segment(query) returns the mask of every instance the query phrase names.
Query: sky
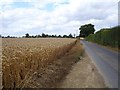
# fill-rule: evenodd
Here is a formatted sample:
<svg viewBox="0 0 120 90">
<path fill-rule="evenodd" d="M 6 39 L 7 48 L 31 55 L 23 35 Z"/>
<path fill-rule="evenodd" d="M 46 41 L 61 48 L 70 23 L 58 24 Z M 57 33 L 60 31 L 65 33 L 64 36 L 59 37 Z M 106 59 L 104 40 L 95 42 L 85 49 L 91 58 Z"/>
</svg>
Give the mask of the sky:
<svg viewBox="0 0 120 90">
<path fill-rule="evenodd" d="M 44 33 L 58 35 L 71 34 L 69 33 L 78 35 L 79 33 L 79 27 L 82 25 L 91 23 L 91 24 L 95 25 L 96 32 L 102 28 L 106 28 L 113 27 L 118 25 L 118 1 L 120 0 L 0 0 L 0 33 L 5 36 L 9 35 L 14 36 L 22 36 L 28 33 L 31 35 L 36 35 Z"/>
</svg>

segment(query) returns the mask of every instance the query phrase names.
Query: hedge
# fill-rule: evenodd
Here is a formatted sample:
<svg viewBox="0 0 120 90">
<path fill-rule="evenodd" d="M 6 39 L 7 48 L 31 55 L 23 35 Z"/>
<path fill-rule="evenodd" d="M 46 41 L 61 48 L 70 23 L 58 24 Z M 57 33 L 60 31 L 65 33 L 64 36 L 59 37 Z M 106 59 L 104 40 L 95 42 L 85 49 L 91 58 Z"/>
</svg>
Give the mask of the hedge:
<svg viewBox="0 0 120 90">
<path fill-rule="evenodd" d="M 112 47 L 116 47 L 120 48 L 120 37 L 119 39 L 120 33 L 120 26 L 116 26 L 116 27 L 106 29 L 102 29 L 94 34 L 90 34 L 87 38 L 86 36 L 86 40 L 100 44 L 105 45 L 111 46 Z"/>
</svg>

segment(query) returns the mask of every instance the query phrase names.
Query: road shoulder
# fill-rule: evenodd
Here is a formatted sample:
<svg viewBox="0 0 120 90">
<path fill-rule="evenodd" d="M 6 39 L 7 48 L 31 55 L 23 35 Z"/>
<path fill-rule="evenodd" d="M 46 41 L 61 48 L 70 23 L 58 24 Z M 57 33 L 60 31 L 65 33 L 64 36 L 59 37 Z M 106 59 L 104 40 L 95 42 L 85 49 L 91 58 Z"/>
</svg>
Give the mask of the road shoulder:
<svg viewBox="0 0 120 90">
<path fill-rule="evenodd" d="M 104 81 L 103 77 L 102 77 L 95 66 L 92 62 L 87 54 L 85 53 L 83 56 L 82 60 L 81 60 L 73 66 L 71 71 L 70 72 L 66 77 L 64 81 L 62 82 L 61 83 L 58 87 L 59 88 L 107 88 Z"/>
</svg>

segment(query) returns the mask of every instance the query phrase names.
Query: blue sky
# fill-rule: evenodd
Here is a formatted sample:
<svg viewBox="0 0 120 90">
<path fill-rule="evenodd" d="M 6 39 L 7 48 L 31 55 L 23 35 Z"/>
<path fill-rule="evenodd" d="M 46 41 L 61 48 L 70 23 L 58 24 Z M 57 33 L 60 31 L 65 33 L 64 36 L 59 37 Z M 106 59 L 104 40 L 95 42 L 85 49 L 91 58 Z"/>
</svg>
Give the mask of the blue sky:
<svg viewBox="0 0 120 90">
<path fill-rule="evenodd" d="M 10 5 L 14 8 L 29 8 L 33 6 L 29 3 L 27 2 L 14 2 Z"/>
<path fill-rule="evenodd" d="M 15 2 L 11 4 L 12 8 L 32 8 L 33 7 L 32 2 Z M 49 3 L 47 4 L 43 7 L 39 8 L 42 9 L 49 11 L 53 11 L 54 10 L 56 6 L 52 3 Z"/>
<path fill-rule="evenodd" d="M 117 26 L 118 24 L 118 1 L 120 0 L 22 0 L 18 2 L 18 0 L 1 0 L 0 3 L 1 8 L 0 9 L 2 11 L 0 15 L 0 22 L 2 30 L 1 31 L 2 35 L 8 36 L 6 35 L 18 36 L 22 36 L 28 33 L 31 35 L 41 34 L 41 33 L 62 35 L 67 34 L 79 34 L 79 30 L 78 30 L 80 26 L 85 24 L 90 23 L 94 24 L 97 31 L 101 29 L 102 28 Z"/>
</svg>

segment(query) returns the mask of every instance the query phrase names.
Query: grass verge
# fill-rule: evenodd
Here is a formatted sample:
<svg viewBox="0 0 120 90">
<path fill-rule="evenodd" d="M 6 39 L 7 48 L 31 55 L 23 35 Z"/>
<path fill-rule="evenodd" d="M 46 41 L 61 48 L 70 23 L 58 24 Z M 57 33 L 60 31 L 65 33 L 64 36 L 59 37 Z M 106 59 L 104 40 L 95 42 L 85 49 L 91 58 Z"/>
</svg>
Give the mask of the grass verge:
<svg viewBox="0 0 120 90">
<path fill-rule="evenodd" d="M 46 67 L 41 68 L 33 74 L 34 75 L 30 78 L 28 80 L 24 86 L 21 88 L 55 88 L 63 79 L 64 81 L 64 78 L 69 72 L 74 64 L 80 60 L 84 50 L 83 49 L 82 45 L 80 44 L 79 40 L 78 40 L 71 50 L 68 51 L 62 58 L 55 60 L 52 62 L 47 64 Z"/>
</svg>

